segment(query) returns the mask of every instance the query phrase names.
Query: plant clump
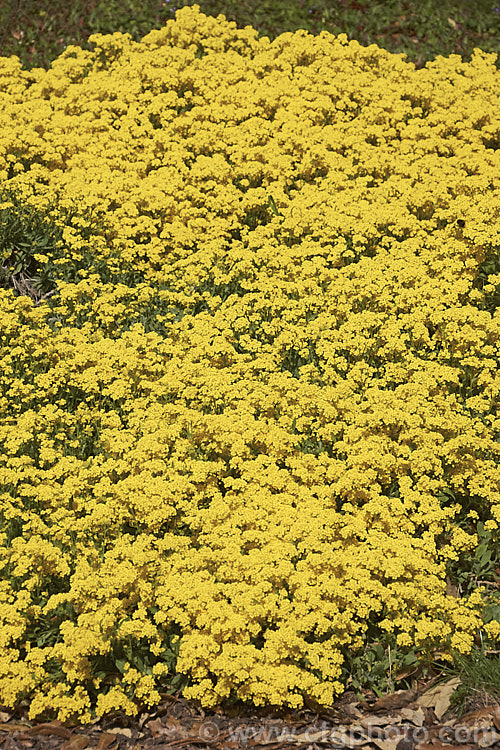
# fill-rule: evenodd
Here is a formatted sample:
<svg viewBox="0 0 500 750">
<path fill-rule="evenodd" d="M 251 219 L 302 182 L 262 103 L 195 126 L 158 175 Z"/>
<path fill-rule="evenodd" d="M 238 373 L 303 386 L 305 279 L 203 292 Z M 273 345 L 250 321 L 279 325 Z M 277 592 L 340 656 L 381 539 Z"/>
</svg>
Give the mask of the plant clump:
<svg viewBox="0 0 500 750">
<path fill-rule="evenodd" d="M 90 720 L 119 709 L 132 714 L 178 688 L 209 707 L 231 698 L 263 705 L 300 707 L 306 699 L 327 705 L 364 672 L 363 655 L 391 648 L 393 673 L 414 662 L 469 653 L 478 634 L 490 645 L 499 639 L 498 592 L 493 583 L 500 521 L 499 417 L 500 77 L 492 56 L 476 50 L 470 63 L 441 56 L 418 71 L 401 56 L 328 34 L 285 33 L 273 41 L 191 7 L 136 43 L 128 34 L 93 35 L 91 52 L 71 45 L 46 69 L 23 70 L 15 57 L 0 58 L 0 180 L 11 210 L 18 198 L 18 215 L 50 216 L 49 236 L 36 251 L 11 242 L 4 254 L 0 293 L 0 702 L 9 708 L 28 698 L 31 717 Z M 463 573 L 469 559 L 477 559 L 477 576 Z M 41 278 L 36 297 L 25 286 Z"/>
</svg>

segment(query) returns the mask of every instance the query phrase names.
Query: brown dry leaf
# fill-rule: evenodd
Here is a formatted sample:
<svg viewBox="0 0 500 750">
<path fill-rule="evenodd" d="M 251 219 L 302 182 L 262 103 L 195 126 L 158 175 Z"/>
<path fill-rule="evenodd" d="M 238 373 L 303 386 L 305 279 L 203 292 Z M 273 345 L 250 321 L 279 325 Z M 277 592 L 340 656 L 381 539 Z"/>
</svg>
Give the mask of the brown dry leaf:
<svg viewBox="0 0 500 750">
<path fill-rule="evenodd" d="M 9 724 L 11 723 L 0 723 L 0 731 L 7 732 L 27 732 L 31 730 L 31 726 L 29 724 L 17 723 Z"/>
<path fill-rule="evenodd" d="M 111 728 L 107 730 L 107 732 L 115 735 L 118 734 L 123 735 L 129 738 L 133 737 L 132 736 L 132 731 L 128 728 L 124 728 L 120 727 L 118 728 Z"/>
<path fill-rule="evenodd" d="M 60 721 L 55 721 L 37 725 L 31 729 L 29 733 L 33 735 L 50 736 L 54 735 L 66 739 L 72 738 L 72 732 L 65 727 L 63 727 Z"/>
<path fill-rule="evenodd" d="M 89 738 L 84 735 L 74 735 L 60 746 L 60 750 L 82 750 L 88 746 L 89 742 Z"/>
<path fill-rule="evenodd" d="M 337 727 L 326 732 L 322 731 L 315 733 L 308 731 L 300 735 L 286 734 L 280 735 L 280 742 L 288 742 L 296 745 L 328 742 L 329 746 L 339 746 L 352 750 L 368 744 L 368 740 L 364 736 L 355 737 L 353 731 L 354 727 Z M 277 739 L 271 739 L 268 744 L 275 743 Z"/>
<path fill-rule="evenodd" d="M 363 747 L 367 745 L 368 741 L 363 734 L 361 727 L 350 726 L 348 727 L 338 727 L 329 731 L 328 738 L 332 746 L 342 746 L 351 750 L 357 747 Z"/>
<path fill-rule="evenodd" d="M 13 715 L 6 712 L 0 711 L 0 722 L 3 723 L 8 722 L 12 716 Z"/>
<path fill-rule="evenodd" d="M 395 750 L 401 739 L 401 736 L 393 739 L 379 739 L 371 738 L 370 743 L 375 745 L 382 750 Z"/>
<path fill-rule="evenodd" d="M 160 719 L 156 719 L 149 722 L 146 727 L 154 736 L 163 735 L 168 735 L 173 736 L 179 734 L 182 736 L 186 736 L 189 732 L 189 730 L 185 729 L 180 721 L 174 717 L 169 717 L 165 723 Z M 193 728 L 199 728 L 204 722 L 196 722 L 193 726 Z"/>
<path fill-rule="evenodd" d="M 176 732 L 180 737 L 198 739 L 208 740 L 212 741 L 218 738 L 220 734 L 218 727 L 214 722 L 204 720 L 193 722 L 189 728 L 183 728 L 181 723 L 177 721 L 178 727 L 170 730 L 170 733 Z"/>
<path fill-rule="evenodd" d="M 371 712 L 382 710 L 392 710 L 399 709 L 406 706 L 410 703 L 414 701 L 416 694 L 414 690 L 401 690 L 389 695 L 383 696 L 367 709 Z"/>
<path fill-rule="evenodd" d="M 442 718 L 449 707 L 451 696 L 456 689 L 461 683 L 460 679 L 456 677 L 445 683 L 437 686 L 427 691 L 415 701 L 419 706 L 432 708 L 438 720 Z"/>
<path fill-rule="evenodd" d="M 453 747 L 449 744 L 444 744 L 438 741 L 436 741 L 431 744 L 422 742 L 415 745 L 415 750 L 449 750 Z M 460 750 L 478 750 L 472 745 L 460 744 Z"/>
<path fill-rule="evenodd" d="M 425 719 L 425 712 L 420 706 L 417 710 L 409 708 L 403 708 L 400 713 L 403 718 L 417 726 L 423 726 Z"/>
<path fill-rule="evenodd" d="M 153 718 L 151 714 L 145 713 L 144 713 L 140 715 L 140 716 L 138 724 L 141 730 L 144 724 L 149 718 Z"/>
<path fill-rule="evenodd" d="M 342 710 L 350 716 L 357 718 L 361 717 L 363 714 L 359 707 L 359 702 L 353 702 L 342 706 Z"/>
<path fill-rule="evenodd" d="M 400 720 L 399 716 L 382 715 L 384 716 L 371 716 L 363 717 L 359 722 L 361 726 L 365 728 L 374 727 L 386 726 L 390 725 L 399 724 L 401 720 Z"/>
<path fill-rule="evenodd" d="M 167 720 L 164 724 L 164 728 L 170 732 L 182 730 L 183 726 L 182 722 L 176 718 L 172 716 L 167 718 Z"/>
<path fill-rule="evenodd" d="M 454 585 L 452 583 L 449 577 L 447 577 L 446 580 L 446 594 L 454 597 L 455 598 L 460 598 L 460 596 L 459 589 Z"/>
<path fill-rule="evenodd" d="M 173 702 L 180 703 L 183 701 L 180 699 L 176 696 L 169 693 L 160 693 L 160 695 L 162 702 Z"/>
<path fill-rule="evenodd" d="M 411 675 L 415 674 L 417 672 L 417 668 L 414 666 L 403 670 L 397 673 L 396 677 L 397 681 L 403 680 Z"/>
<path fill-rule="evenodd" d="M 461 717 L 460 722 L 461 724 L 465 724 L 471 728 L 474 727 L 489 727 L 493 724 L 494 718 L 494 707 L 489 706 L 468 713 Z"/>
<path fill-rule="evenodd" d="M 494 709 L 492 720 L 496 728 L 496 729 L 500 731 L 500 706 L 499 706 Z"/>
<path fill-rule="evenodd" d="M 500 741 L 500 734 L 494 728 L 488 729 L 480 733 L 480 736 L 478 736 L 477 743 L 480 748 L 488 748 Z"/>
<path fill-rule="evenodd" d="M 108 732 L 105 732 L 100 736 L 98 745 L 96 750 L 106 750 L 112 743 L 116 741 L 116 736 Z"/>
<path fill-rule="evenodd" d="M 159 719 L 155 719 L 148 722 L 145 728 L 150 731 L 153 736 L 157 736 L 163 732 L 164 728 L 162 721 Z"/>
</svg>

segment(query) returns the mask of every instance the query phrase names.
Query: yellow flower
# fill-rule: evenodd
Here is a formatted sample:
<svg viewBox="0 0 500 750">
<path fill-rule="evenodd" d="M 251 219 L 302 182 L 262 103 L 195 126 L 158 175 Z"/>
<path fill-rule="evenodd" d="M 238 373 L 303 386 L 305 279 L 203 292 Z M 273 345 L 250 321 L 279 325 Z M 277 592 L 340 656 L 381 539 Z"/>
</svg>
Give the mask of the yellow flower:
<svg viewBox="0 0 500 750">
<path fill-rule="evenodd" d="M 344 654 L 363 649 L 374 628 L 381 643 L 395 638 L 399 649 L 468 653 L 478 629 L 495 640 L 498 623 L 485 621 L 485 592 L 475 591 L 459 600 L 445 593 L 449 564 L 475 552 L 480 521 L 493 538 L 500 522 L 498 416 L 500 319 L 489 306 L 500 275 L 487 272 L 491 251 L 498 246 L 500 189 L 495 151 L 500 75 L 492 57 L 476 50 L 469 63 L 441 56 L 418 71 L 401 56 L 330 34 L 286 33 L 273 42 L 220 17 L 205 16 L 197 5 L 182 7 L 166 25 L 136 42 L 127 34 L 91 35 L 91 51 L 70 45 L 48 70 L 23 70 L 16 58 L 0 58 L 0 176 L 5 186 L 4 209 L 18 196 L 33 215 L 46 215 L 63 234 L 58 258 L 46 251 L 35 258 L 53 264 L 55 293 L 38 304 L 13 288 L 0 288 L 0 558 L 0 703 L 11 709 L 27 698 L 32 719 L 52 711 L 59 720 L 92 721 L 92 716 L 156 705 L 175 674 L 186 677 L 186 695 L 211 708 L 231 697 L 258 705 L 301 707 L 307 697 L 328 705 L 344 688 Z"/>
</svg>

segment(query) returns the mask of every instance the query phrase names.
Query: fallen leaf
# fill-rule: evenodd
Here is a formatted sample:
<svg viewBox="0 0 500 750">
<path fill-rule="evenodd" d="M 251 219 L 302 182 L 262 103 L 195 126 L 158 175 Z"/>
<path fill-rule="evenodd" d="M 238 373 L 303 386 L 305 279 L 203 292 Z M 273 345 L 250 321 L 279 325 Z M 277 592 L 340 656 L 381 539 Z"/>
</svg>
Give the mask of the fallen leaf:
<svg viewBox="0 0 500 750">
<path fill-rule="evenodd" d="M 160 719 L 156 719 L 148 722 L 145 728 L 150 731 L 153 737 L 168 735 L 171 739 L 177 736 L 185 737 L 195 730 L 199 731 L 200 727 L 205 726 L 203 721 L 195 722 L 188 730 L 176 717 L 170 717 L 164 722 Z"/>
<path fill-rule="evenodd" d="M 189 738 L 206 741 L 214 741 L 219 738 L 222 730 L 221 731 L 215 722 L 203 720 L 194 722 L 188 730 L 182 729 L 181 725 L 173 731 L 178 734 L 180 733 L 182 737 Z"/>
<path fill-rule="evenodd" d="M 382 697 L 369 707 L 369 711 L 390 710 L 399 709 L 414 701 L 415 697 L 415 691 L 411 690 L 402 690 Z"/>
<path fill-rule="evenodd" d="M 72 735 L 71 731 L 65 727 L 59 721 L 55 721 L 37 725 L 30 729 L 30 734 L 45 736 L 50 736 L 54 735 L 68 740 Z"/>
<path fill-rule="evenodd" d="M 488 729 L 480 733 L 481 736 L 478 736 L 477 743 L 480 748 L 488 748 L 497 743 L 500 739 L 500 734 L 494 728 Z"/>
<path fill-rule="evenodd" d="M 375 744 L 381 750 L 395 750 L 401 739 L 401 736 L 393 739 L 379 739 L 371 738 L 370 741 L 371 744 Z"/>
<path fill-rule="evenodd" d="M 168 731 L 181 730 L 183 726 L 181 721 L 179 721 L 176 717 L 170 716 L 164 724 L 164 728 L 168 730 Z"/>
<path fill-rule="evenodd" d="M 500 706 L 498 706 L 495 710 L 493 714 L 493 722 L 496 728 L 496 729 L 500 731 Z"/>
<path fill-rule="evenodd" d="M 8 713 L 1 711 L 0 712 L 0 722 L 5 723 L 3 722 L 8 722 L 12 715 Z"/>
<path fill-rule="evenodd" d="M 114 734 L 107 732 L 105 732 L 100 736 L 98 745 L 96 750 L 106 750 L 112 743 L 116 741 L 116 738 Z"/>
<path fill-rule="evenodd" d="M 403 708 L 400 713 L 403 718 L 417 726 L 423 726 L 425 719 L 425 712 L 420 706 L 417 710 L 408 708 Z"/>
<path fill-rule="evenodd" d="M 124 728 L 118 727 L 120 728 L 115 728 L 107 729 L 108 733 L 117 734 L 123 735 L 129 738 L 131 738 L 132 734 L 131 730 L 128 728 Z"/>
<path fill-rule="evenodd" d="M 452 583 L 449 577 L 447 577 L 446 580 L 446 594 L 454 597 L 455 598 L 460 598 L 460 595 L 458 587 L 457 587 L 453 584 Z"/>
<path fill-rule="evenodd" d="M 31 730 L 31 726 L 29 724 L 17 723 L 12 724 L 10 723 L 0 723 L 0 731 L 9 732 L 27 732 Z"/>
<path fill-rule="evenodd" d="M 75 734 L 69 739 L 61 745 L 60 750 L 82 750 L 88 746 L 89 742 L 89 738 L 84 735 L 79 735 Z"/>
<path fill-rule="evenodd" d="M 458 24 L 456 22 L 453 18 L 449 17 L 447 18 L 449 24 L 454 30 L 458 30 L 459 28 Z"/>
<path fill-rule="evenodd" d="M 280 736 L 280 742 L 287 741 L 296 744 L 310 744 L 315 742 L 322 743 L 328 742 L 329 746 L 339 746 L 351 750 L 368 744 L 368 739 L 359 732 L 360 736 L 354 736 L 359 733 L 354 731 L 354 727 L 338 727 L 327 732 L 323 731 L 312 733 L 309 731 L 300 735 L 292 735 Z"/>
<path fill-rule="evenodd" d="M 176 696 L 169 693 L 160 693 L 161 700 L 167 702 L 181 702 L 181 700 Z"/>
<path fill-rule="evenodd" d="M 426 692 L 415 701 L 419 706 L 432 708 L 438 720 L 441 719 L 449 708 L 451 696 L 461 683 L 460 679 L 456 677 L 444 684 L 439 685 L 432 688 Z"/>
<path fill-rule="evenodd" d="M 359 722 L 362 727 L 367 728 L 372 726 L 377 727 L 396 724 L 400 723 L 400 719 L 399 716 L 394 716 L 384 715 L 382 716 L 373 716 L 363 717 Z"/>
<path fill-rule="evenodd" d="M 279 744 L 286 742 L 295 745 L 306 745 L 311 746 L 311 743 L 328 743 L 329 746 L 338 746 L 352 750 L 363 746 L 367 746 L 369 741 L 362 733 L 360 727 L 356 728 L 352 726 L 347 727 L 343 726 L 316 732 L 309 730 L 301 734 L 290 734 L 284 731 L 279 734 Z M 252 737 L 252 743 L 257 742 L 258 746 L 275 745 L 278 739 L 273 732 L 269 739 L 265 739 L 265 736 L 259 736 L 257 741 Z M 225 743 L 224 747 L 229 744 Z"/>
<path fill-rule="evenodd" d="M 465 724 L 470 727 L 489 727 L 493 724 L 494 718 L 494 707 L 489 706 L 468 713 L 461 717 L 460 722 L 461 724 Z"/>
<path fill-rule="evenodd" d="M 342 711 L 351 716 L 355 718 L 359 718 L 364 714 L 360 711 L 359 706 L 359 701 L 354 703 L 350 703 L 342 706 Z"/>
<path fill-rule="evenodd" d="M 397 673 L 396 677 L 397 681 L 403 680 L 409 676 L 414 674 L 418 671 L 418 667 L 413 666 L 408 668 Z"/>
<path fill-rule="evenodd" d="M 146 728 L 151 732 L 153 736 L 157 736 L 157 735 L 162 733 L 164 729 L 163 722 L 159 719 L 155 719 L 147 723 Z"/>
<path fill-rule="evenodd" d="M 412 737 L 406 736 L 404 735 L 399 741 L 397 745 L 396 750 L 413 750 L 414 746 L 414 740 Z"/>
<path fill-rule="evenodd" d="M 440 724 L 436 726 L 436 722 L 434 721 L 435 717 L 433 715 L 432 720 L 433 726 L 428 727 L 426 740 L 422 739 L 421 741 L 431 745 L 434 741 L 438 741 L 447 743 L 451 743 L 452 739 L 450 734 L 451 730 L 448 726 L 444 726 Z"/>
</svg>

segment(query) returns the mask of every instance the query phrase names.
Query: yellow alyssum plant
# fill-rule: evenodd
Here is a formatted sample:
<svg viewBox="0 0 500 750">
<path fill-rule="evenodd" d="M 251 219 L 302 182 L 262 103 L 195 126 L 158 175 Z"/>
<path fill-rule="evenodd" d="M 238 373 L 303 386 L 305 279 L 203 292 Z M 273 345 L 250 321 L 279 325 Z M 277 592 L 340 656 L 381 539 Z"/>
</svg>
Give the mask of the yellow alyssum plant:
<svg viewBox="0 0 500 750">
<path fill-rule="evenodd" d="M 231 696 L 260 705 L 299 707 L 306 697 L 328 705 L 345 689 L 344 659 L 375 634 L 423 655 L 470 650 L 477 629 L 498 639 L 498 623 L 485 621 L 480 588 L 457 600 L 446 591 L 446 567 L 478 543 L 473 520 L 464 521 L 469 504 L 491 533 L 500 524 L 499 359 L 498 269 L 494 265 L 500 237 L 500 75 L 491 56 L 476 50 L 470 63 L 440 57 L 420 71 L 398 55 L 327 34 L 286 33 L 272 42 L 251 30 L 205 14 L 186 6 L 166 26 L 135 43 L 125 34 L 91 36 L 93 52 L 70 46 L 48 69 L 22 70 L 17 58 L 0 58 L 0 186 L 35 211 L 47 211 L 63 231 L 53 296 L 38 302 L 7 288 L 0 289 L 0 558 L 0 703 L 10 708 L 27 697 L 32 718 L 46 715 L 90 721 L 94 716 L 156 704 L 176 673 L 190 678 L 184 694 L 210 707 Z M 90 211 L 102 222 L 89 251 L 80 234 Z M 68 261 L 77 269 L 88 251 L 94 259 L 69 280 Z"/>
</svg>

